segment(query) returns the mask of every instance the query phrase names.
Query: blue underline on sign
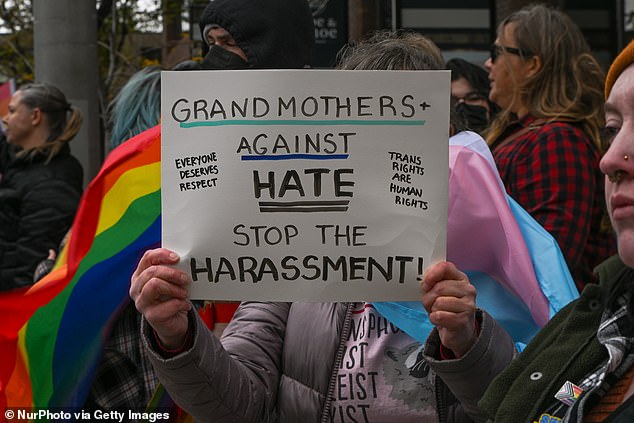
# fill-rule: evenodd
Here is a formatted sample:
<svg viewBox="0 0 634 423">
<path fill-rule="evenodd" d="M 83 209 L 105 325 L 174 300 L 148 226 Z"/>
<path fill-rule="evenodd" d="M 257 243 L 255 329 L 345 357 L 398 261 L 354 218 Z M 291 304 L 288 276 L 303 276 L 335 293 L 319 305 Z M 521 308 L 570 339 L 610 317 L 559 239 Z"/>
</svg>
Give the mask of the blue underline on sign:
<svg viewBox="0 0 634 423">
<path fill-rule="evenodd" d="M 328 155 L 320 154 L 287 154 L 285 155 L 245 155 L 241 156 L 241 160 L 245 161 L 260 160 L 292 160 L 296 159 L 319 160 L 344 160 L 348 158 L 349 154 L 326 154 Z"/>
<path fill-rule="evenodd" d="M 382 126 L 423 126 L 427 122 L 424 120 L 414 120 L 410 121 L 402 120 L 224 120 L 222 121 L 207 121 L 185 122 L 180 123 L 180 128 L 189 128 L 205 126 L 247 126 L 251 125 L 256 126 L 294 126 L 323 126 L 346 125 L 359 125 Z"/>
</svg>

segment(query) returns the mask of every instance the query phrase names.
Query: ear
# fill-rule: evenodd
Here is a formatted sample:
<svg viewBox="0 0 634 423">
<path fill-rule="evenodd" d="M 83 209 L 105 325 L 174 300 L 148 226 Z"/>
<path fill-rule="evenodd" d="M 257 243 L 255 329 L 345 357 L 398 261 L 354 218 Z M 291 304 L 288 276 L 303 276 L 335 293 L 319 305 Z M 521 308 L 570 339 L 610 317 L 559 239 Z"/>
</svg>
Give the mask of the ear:
<svg viewBox="0 0 634 423">
<path fill-rule="evenodd" d="M 35 126 L 39 125 L 42 121 L 42 113 L 40 109 L 36 107 L 32 111 L 32 117 L 31 121 L 33 126 Z"/>
<path fill-rule="evenodd" d="M 525 60 L 526 72 L 526 76 L 531 77 L 535 75 L 542 69 L 543 63 L 541 57 L 537 56 L 531 56 Z"/>
</svg>

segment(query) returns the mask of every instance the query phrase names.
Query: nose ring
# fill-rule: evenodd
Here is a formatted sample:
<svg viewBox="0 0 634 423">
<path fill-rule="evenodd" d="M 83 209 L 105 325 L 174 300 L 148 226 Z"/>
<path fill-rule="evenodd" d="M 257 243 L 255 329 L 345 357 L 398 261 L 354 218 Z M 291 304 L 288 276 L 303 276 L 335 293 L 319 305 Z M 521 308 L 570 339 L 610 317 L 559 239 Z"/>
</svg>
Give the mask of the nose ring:
<svg viewBox="0 0 634 423">
<path fill-rule="evenodd" d="M 625 156 L 623 157 L 625 161 L 628 161 L 629 160 L 629 156 L 626 154 L 627 155 L 623 155 Z"/>
<path fill-rule="evenodd" d="M 608 180 L 613 183 L 616 183 L 620 182 L 623 178 L 625 176 L 626 172 L 620 169 L 618 169 L 612 174 L 606 175 L 608 176 Z"/>
</svg>

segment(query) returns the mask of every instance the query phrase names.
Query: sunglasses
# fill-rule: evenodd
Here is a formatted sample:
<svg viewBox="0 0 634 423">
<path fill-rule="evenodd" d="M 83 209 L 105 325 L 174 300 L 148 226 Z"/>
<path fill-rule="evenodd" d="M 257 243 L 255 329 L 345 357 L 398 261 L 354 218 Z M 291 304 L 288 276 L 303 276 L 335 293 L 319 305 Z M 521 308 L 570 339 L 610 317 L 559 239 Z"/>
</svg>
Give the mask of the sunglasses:
<svg viewBox="0 0 634 423">
<path fill-rule="evenodd" d="M 499 55 L 504 52 L 516 55 L 520 57 L 527 57 L 532 56 L 532 52 L 524 51 L 520 49 L 496 44 L 492 44 L 490 50 L 490 57 L 492 62 L 494 63 Z"/>
</svg>

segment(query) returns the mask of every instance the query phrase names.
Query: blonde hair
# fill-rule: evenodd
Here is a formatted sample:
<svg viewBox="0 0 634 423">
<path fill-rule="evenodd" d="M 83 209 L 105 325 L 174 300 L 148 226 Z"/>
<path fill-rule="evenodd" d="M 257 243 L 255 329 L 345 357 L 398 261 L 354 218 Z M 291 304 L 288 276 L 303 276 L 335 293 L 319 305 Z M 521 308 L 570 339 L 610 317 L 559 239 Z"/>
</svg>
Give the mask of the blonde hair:
<svg viewBox="0 0 634 423">
<path fill-rule="evenodd" d="M 583 131 L 592 141 L 602 154 L 605 150 L 599 131 L 604 126 L 603 97 L 604 72 L 592 54 L 579 28 L 566 14 L 545 5 L 530 5 L 508 16 L 498 27 L 498 37 L 504 45 L 504 28 L 509 24 L 514 23 L 517 48 L 528 55 L 537 56 L 542 60 L 542 66 L 536 74 L 528 78 L 517 86 L 517 95 L 532 117 L 549 121 L 566 121 L 579 123 Z M 486 135 L 489 144 L 495 142 L 514 117 L 509 110 L 503 110 L 492 123 Z"/>
<path fill-rule="evenodd" d="M 20 102 L 32 110 L 37 108 L 48 117 L 49 132 L 49 136 L 44 144 L 21 152 L 20 154 L 31 158 L 40 153 L 47 155 L 45 163 L 49 163 L 52 158 L 56 156 L 65 144 L 72 140 L 79 130 L 83 121 L 83 117 L 80 111 L 68 103 L 63 92 L 56 87 L 45 83 L 32 83 L 21 86 L 18 90 L 21 94 Z"/>
</svg>

